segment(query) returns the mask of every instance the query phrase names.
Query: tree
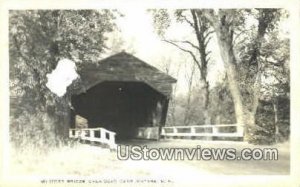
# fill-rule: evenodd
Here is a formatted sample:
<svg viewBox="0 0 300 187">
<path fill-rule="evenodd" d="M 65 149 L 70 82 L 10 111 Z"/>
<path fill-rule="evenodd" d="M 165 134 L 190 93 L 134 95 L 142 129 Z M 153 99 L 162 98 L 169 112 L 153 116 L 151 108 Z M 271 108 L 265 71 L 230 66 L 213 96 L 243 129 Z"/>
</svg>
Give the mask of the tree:
<svg viewBox="0 0 300 187">
<path fill-rule="evenodd" d="M 69 129 L 66 123 L 68 119 L 69 99 L 76 86 L 80 80 L 69 91 L 64 97 L 60 98 L 54 94 L 45 86 L 47 81 L 46 74 L 52 71 L 56 66 L 59 59 L 67 58 L 72 60 L 76 63 L 79 74 L 81 69 L 86 63 L 95 63 L 101 56 L 106 49 L 105 43 L 107 39 L 105 34 L 113 31 L 115 26 L 113 22 L 115 16 L 113 12 L 108 10 L 102 10 L 100 11 L 92 10 L 14 10 L 9 12 L 9 36 L 10 76 L 11 106 L 21 106 L 24 108 L 14 108 L 11 117 L 12 119 L 10 129 L 12 139 L 17 143 L 25 140 L 35 145 L 43 142 L 49 145 L 52 143 L 56 144 L 58 139 L 64 137 Z M 47 141 L 50 139 L 54 141 Z"/>
<path fill-rule="evenodd" d="M 214 86 L 210 92 L 210 100 L 211 98 L 209 110 L 212 117 L 212 124 L 233 124 L 236 122 L 234 109 L 232 106 L 234 105 L 232 99 L 230 92 L 228 88 L 228 82 L 225 76 L 224 80 L 223 80 L 219 82 Z"/>
<path fill-rule="evenodd" d="M 183 125 L 188 126 L 191 122 L 192 115 L 194 115 L 194 109 L 192 105 L 193 87 L 194 86 L 195 72 L 196 69 L 195 64 L 193 64 L 190 71 L 186 73 L 186 79 L 188 87 L 187 97 L 186 101 L 186 105 L 184 114 Z"/>
<path fill-rule="evenodd" d="M 191 28 L 193 32 L 195 37 L 191 40 L 171 39 L 165 38 L 165 32 L 170 26 L 172 22 L 170 18 L 170 15 L 167 10 L 160 9 L 158 10 L 153 10 L 153 16 L 154 24 L 159 35 L 163 37 L 163 41 L 168 43 L 176 47 L 180 50 L 190 55 L 193 61 L 196 65 L 199 71 L 200 75 L 200 81 L 202 84 L 204 95 L 204 104 L 203 111 L 205 116 L 204 121 L 205 124 L 210 123 L 210 118 L 208 113 L 209 99 L 209 82 L 207 79 L 207 70 L 208 64 L 210 60 L 209 54 L 212 52 L 208 50 L 208 45 L 211 39 L 211 35 L 213 32 L 206 17 L 200 14 L 197 14 L 197 10 L 192 9 L 190 10 L 177 10 L 173 13 L 175 18 L 177 22 L 187 24 L 189 28 Z M 194 40 L 196 40 L 196 44 L 193 44 Z"/>
<path fill-rule="evenodd" d="M 286 38 L 278 38 L 278 31 L 272 31 L 268 36 L 269 42 L 263 46 L 262 55 L 263 59 L 262 59 L 264 67 L 263 78 L 265 79 L 265 83 L 262 86 L 262 97 L 272 105 L 272 109 L 274 114 L 272 123 L 269 128 L 273 128 L 272 134 L 276 142 L 282 141 L 288 139 L 289 135 L 289 123 L 290 89 L 289 66 L 289 40 Z"/>
<path fill-rule="evenodd" d="M 118 30 L 115 30 L 109 37 L 108 36 L 109 40 L 107 43 L 108 48 L 107 51 L 106 55 L 113 55 L 122 51 L 125 51 L 129 53 L 134 55 L 136 52 L 134 47 L 134 43 L 133 39 L 129 40 L 125 40 L 121 34 L 121 32 L 118 28 Z M 121 16 L 123 16 L 122 14 Z"/>
<path fill-rule="evenodd" d="M 260 59 L 262 46 L 266 33 L 274 29 L 280 17 L 280 10 L 276 9 L 239 10 L 222 9 L 217 12 L 213 10 L 199 10 L 197 13 L 204 16 L 208 19 L 216 34 L 222 57 L 225 67 L 229 83 L 229 89 L 233 98 L 237 123 L 246 125 L 245 139 L 251 142 L 251 137 L 257 127 L 255 124 L 255 115 L 259 101 L 261 86 L 261 76 L 262 72 Z M 249 58 L 243 58 L 241 63 L 237 60 L 235 51 L 234 40 L 239 34 L 240 28 L 245 25 L 245 15 L 255 14 L 257 22 L 256 32 L 250 43 L 248 43 L 250 50 L 246 51 L 240 51 L 241 53 L 245 52 Z M 252 88 L 251 94 L 252 96 L 251 107 L 247 108 L 246 104 L 243 101 L 242 92 L 239 83 L 239 79 L 240 73 L 238 67 L 242 62 L 247 63 L 251 66 L 252 72 L 248 70 L 247 76 L 252 82 L 251 88 Z"/>
<path fill-rule="evenodd" d="M 177 82 L 173 87 L 173 91 L 171 96 L 170 99 L 167 116 L 166 125 L 171 126 L 175 126 L 176 124 L 177 119 L 176 118 L 176 111 L 177 101 L 176 97 L 177 87 Z M 174 77 L 178 77 L 181 65 L 182 64 L 178 64 L 178 66 L 170 66 L 172 65 L 171 60 L 169 57 L 162 57 L 159 64 L 160 64 L 160 69 L 167 74 Z M 173 67 L 175 68 L 172 68 Z"/>
</svg>

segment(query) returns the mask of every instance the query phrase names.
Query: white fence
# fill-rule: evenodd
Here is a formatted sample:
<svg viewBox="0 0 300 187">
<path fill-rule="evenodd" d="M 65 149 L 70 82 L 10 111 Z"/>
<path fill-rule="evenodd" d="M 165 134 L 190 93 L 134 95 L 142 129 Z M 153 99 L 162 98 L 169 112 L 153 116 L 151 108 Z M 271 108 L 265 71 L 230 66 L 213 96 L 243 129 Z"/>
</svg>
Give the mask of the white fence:
<svg viewBox="0 0 300 187">
<path fill-rule="evenodd" d="M 115 137 L 116 133 L 103 128 L 82 128 L 80 129 L 69 129 L 69 137 L 72 138 L 78 138 L 85 141 L 93 142 L 97 142 L 99 143 L 108 145 L 111 149 L 116 149 Z"/>
<path fill-rule="evenodd" d="M 191 126 L 178 126 L 166 127 L 162 127 L 161 135 L 165 137 L 243 137 L 244 132 L 244 128 L 242 125 L 234 124 L 225 124 L 223 125 L 211 125 Z"/>
</svg>

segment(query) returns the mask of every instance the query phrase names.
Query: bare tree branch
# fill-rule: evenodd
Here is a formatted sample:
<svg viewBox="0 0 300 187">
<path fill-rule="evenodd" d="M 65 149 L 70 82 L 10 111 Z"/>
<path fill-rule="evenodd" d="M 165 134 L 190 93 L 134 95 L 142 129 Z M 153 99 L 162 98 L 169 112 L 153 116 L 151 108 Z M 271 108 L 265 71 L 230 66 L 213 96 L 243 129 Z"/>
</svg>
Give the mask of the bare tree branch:
<svg viewBox="0 0 300 187">
<path fill-rule="evenodd" d="M 199 28 L 197 16 L 195 10 L 191 10 L 191 13 L 195 24 L 194 29 L 196 33 L 196 36 L 198 41 L 199 47 L 199 51 L 201 55 L 200 45 L 201 47 L 202 40 L 200 30 Z"/>
<path fill-rule="evenodd" d="M 215 32 L 213 31 L 209 31 L 205 33 L 204 36 L 204 40 L 205 42 L 207 38 L 213 33 Z"/>
<path fill-rule="evenodd" d="M 205 50 L 206 49 L 208 44 L 212 38 L 213 37 L 210 37 L 205 41 L 204 46 Z"/>
<path fill-rule="evenodd" d="M 200 48 L 191 42 L 186 40 L 182 41 L 172 40 L 168 40 L 175 43 L 180 43 L 189 44 L 189 45 L 197 50 L 200 50 Z"/>
<path fill-rule="evenodd" d="M 184 20 L 193 28 L 194 28 L 194 24 L 186 17 L 187 16 L 181 15 Z"/>
<path fill-rule="evenodd" d="M 165 40 L 161 40 L 168 43 L 172 45 L 185 52 L 190 54 L 197 65 L 199 69 L 201 69 L 201 65 L 199 61 L 197 59 L 196 55 L 191 51 L 183 48 L 177 44 L 171 41 L 167 40 L 163 39 Z"/>
<path fill-rule="evenodd" d="M 206 61 L 209 62 L 211 58 L 207 56 L 207 57 Z"/>
<path fill-rule="evenodd" d="M 206 53 L 206 57 L 208 57 L 211 53 L 213 51 L 207 51 Z"/>
</svg>

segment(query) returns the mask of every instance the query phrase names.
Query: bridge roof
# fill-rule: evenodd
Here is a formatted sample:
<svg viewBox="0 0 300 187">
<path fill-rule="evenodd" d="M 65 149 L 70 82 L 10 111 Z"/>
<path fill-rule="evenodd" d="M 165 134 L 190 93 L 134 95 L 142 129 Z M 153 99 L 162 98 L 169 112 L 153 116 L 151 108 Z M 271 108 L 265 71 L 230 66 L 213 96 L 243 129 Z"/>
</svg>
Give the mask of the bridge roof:
<svg viewBox="0 0 300 187">
<path fill-rule="evenodd" d="M 147 84 L 159 92 L 168 97 L 169 97 L 172 91 L 172 84 L 176 82 L 176 79 L 159 70 L 136 57 L 130 54 L 125 52 L 121 52 L 104 59 L 93 65 L 85 66 L 80 73 L 81 78 L 86 89 L 89 89 L 94 86 L 102 82 L 107 81 L 118 81 L 143 82 Z"/>
</svg>

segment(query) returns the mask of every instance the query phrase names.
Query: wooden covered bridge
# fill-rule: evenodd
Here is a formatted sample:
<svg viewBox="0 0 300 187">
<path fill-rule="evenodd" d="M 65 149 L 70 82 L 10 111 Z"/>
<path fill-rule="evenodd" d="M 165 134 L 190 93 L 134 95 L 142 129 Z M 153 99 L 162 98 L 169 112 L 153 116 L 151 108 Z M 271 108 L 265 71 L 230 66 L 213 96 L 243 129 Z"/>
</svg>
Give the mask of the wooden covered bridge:
<svg viewBox="0 0 300 187">
<path fill-rule="evenodd" d="M 82 83 L 85 88 L 76 95 L 73 95 L 71 100 L 73 108 L 71 118 L 71 127 L 69 133 L 70 138 L 80 138 L 87 141 L 105 143 L 111 145 L 115 145 L 115 138 L 118 140 L 135 138 L 152 139 L 159 139 L 160 136 L 169 137 L 200 136 L 222 136 L 226 137 L 230 136 L 237 137 L 241 137 L 243 132 L 237 130 L 237 125 L 225 125 L 166 127 L 165 126 L 169 101 L 172 91 L 172 84 L 176 83 L 175 79 L 143 61 L 126 52 L 122 52 L 99 61 L 97 64 L 84 67 L 80 74 Z M 221 133 L 224 127 L 236 128 L 230 133 Z"/>
<path fill-rule="evenodd" d="M 96 65 L 86 67 L 82 70 L 81 75 L 82 82 L 85 87 L 85 91 L 76 95 L 72 96 L 73 113 L 72 118 L 71 128 L 78 128 L 76 124 L 80 123 L 77 119 L 83 118 L 87 120 L 87 126 L 84 128 L 103 128 L 116 133 L 116 139 L 125 139 L 138 137 L 155 139 L 159 137 L 160 127 L 164 126 L 166 120 L 166 116 L 168 108 L 169 99 L 172 92 L 172 84 L 176 82 L 175 79 L 132 55 L 125 52 L 121 52 L 102 60 Z"/>
</svg>

